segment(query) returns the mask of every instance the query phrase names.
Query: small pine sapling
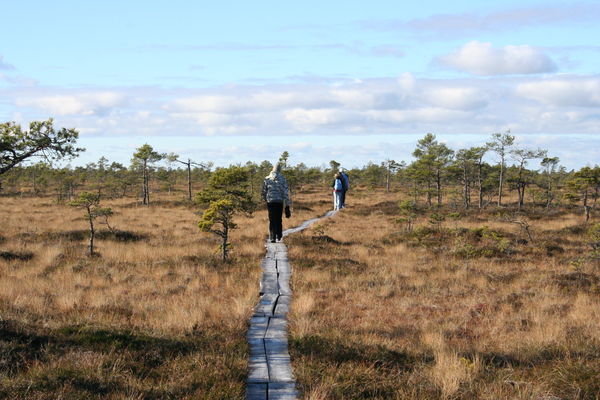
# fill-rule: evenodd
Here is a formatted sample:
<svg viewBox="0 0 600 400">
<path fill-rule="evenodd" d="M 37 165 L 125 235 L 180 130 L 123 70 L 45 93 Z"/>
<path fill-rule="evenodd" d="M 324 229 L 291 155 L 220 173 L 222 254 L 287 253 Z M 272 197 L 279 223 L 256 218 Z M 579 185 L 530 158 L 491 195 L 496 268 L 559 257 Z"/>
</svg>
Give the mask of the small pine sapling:
<svg viewBox="0 0 600 400">
<path fill-rule="evenodd" d="M 395 222 L 406 224 L 406 231 L 411 232 L 413 228 L 413 223 L 417 215 L 416 212 L 416 205 L 413 201 L 409 200 L 405 200 L 398 203 L 400 213 L 400 217 Z"/>
<path fill-rule="evenodd" d="M 94 222 L 98 217 L 104 217 L 108 226 L 108 217 L 112 215 L 112 208 L 104 208 L 100 207 L 100 197 L 98 194 L 87 192 L 82 192 L 77 199 L 70 202 L 70 206 L 84 209 L 89 223 L 89 236 L 88 255 L 92 256 L 96 255 L 94 248 L 95 229 Z"/>
<path fill-rule="evenodd" d="M 198 223 L 199 228 L 204 232 L 209 232 L 216 235 L 222 239 L 221 248 L 223 261 L 227 261 L 231 243 L 229 243 L 229 231 L 238 227 L 233 221 L 233 217 L 236 212 L 236 209 L 233 202 L 227 199 L 222 199 L 211 202 L 209 206 L 204 212 L 201 219 Z"/>
<path fill-rule="evenodd" d="M 223 262 L 227 260 L 231 243 L 229 243 L 229 231 L 236 228 L 233 218 L 235 214 L 240 213 L 251 215 L 255 207 L 254 203 L 248 189 L 250 176 L 247 168 L 236 166 L 217 169 L 210 177 L 206 188 L 197 194 L 196 201 L 199 205 L 206 207 L 198 224 L 201 231 L 213 233 L 222 239 L 221 249 Z"/>
</svg>

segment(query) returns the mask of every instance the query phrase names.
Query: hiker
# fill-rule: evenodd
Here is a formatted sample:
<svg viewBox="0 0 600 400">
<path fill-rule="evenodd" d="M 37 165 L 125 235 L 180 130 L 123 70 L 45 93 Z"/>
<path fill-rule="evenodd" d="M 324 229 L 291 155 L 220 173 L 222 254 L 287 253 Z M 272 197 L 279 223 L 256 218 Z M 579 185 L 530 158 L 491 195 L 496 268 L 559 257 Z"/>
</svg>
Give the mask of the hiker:
<svg viewBox="0 0 600 400">
<path fill-rule="evenodd" d="M 286 179 L 281 173 L 281 164 L 277 163 L 273 168 L 271 172 L 264 180 L 262 188 L 262 198 L 267 204 L 269 220 L 269 239 L 271 243 L 282 240 L 282 216 L 284 209 L 286 218 L 290 218 L 291 214 L 290 207 L 291 203 L 288 191 L 288 185 Z"/>
<path fill-rule="evenodd" d="M 343 178 L 342 176 L 339 172 L 335 174 L 333 185 L 333 192 L 334 210 L 338 210 L 342 208 L 342 203 L 341 203 L 344 184 L 343 186 Z"/>
<path fill-rule="evenodd" d="M 341 174 L 343 181 L 342 180 L 343 187 L 341 197 L 341 208 L 345 208 L 346 204 L 345 201 L 346 197 L 346 193 L 349 189 L 350 185 L 349 183 L 349 179 L 348 175 L 344 172 L 344 169 L 340 167 L 339 169 L 339 173 Z"/>
</svg>

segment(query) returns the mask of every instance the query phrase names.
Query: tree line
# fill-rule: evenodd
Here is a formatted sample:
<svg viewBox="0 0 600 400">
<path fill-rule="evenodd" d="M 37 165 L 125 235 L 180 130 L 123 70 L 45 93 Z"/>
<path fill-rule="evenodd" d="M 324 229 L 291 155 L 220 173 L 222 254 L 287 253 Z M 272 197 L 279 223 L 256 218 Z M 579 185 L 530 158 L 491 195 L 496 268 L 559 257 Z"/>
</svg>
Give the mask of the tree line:
<svg viewBox="0 0 600 400">
<path fill-rule="evenodd" d="M 413 153 L 414 160 L 409 163 L 387 159 L 380 163 L 371 162 L 360 168 L 353 168 L 348 171 L 354 184 L 370 187 L 384 187 L 387 191 L 400 190 L 409 193 L 415 203 L 422 203 L 429 207 L 440 206 L 445 202 L 461 208 L 481 208 L 491 205 L 504 206 L 509 193 L 516 193 L 517 200 L 513 205 L 519 210 L 528 203 L 548 208 L 553 205 L 579 203 L 587 216 L 596 206 L 600 188 L 600 167 L 596 165 L 568 171 L 560 165 L 560 158 L 549 156 L 547 150 L 525 148 L 516 144 L 515 136 L 508 132 L 492 134 L 486 142 L 478 146 L 455 150 L 438 140 L 434 134 L 428 133 L 416 143 Z M 212 174 L 219 170 L 210 162 L 195 160 L 172 153 L 162 153 L 146 143 L 132 152 L 130 164 L 126 165 L 101 157 L 98 161 L 82 166 L 54 167 L 52 161 L 67 157 L 74 157 L 84 150 L 75 146 L 79 133 L 73 129 L 55 129 L 51 120 L 31 123 L 28 131 L 13 122 L 0 124 L 0 194 L 54 195 L 59 202 L 72 200 L 77 192 L 85 189 L 105 198 L 138 197 L 142 204 L 149 204 L 151 193 L 161 192 L 171 194 L 184 192 L 188 201 L 192 201 L 195 193 L 206 186 Z M 327 166 L 310 167 L 302 163 L 289 165 L 289 152 L 284 152 L 279 160 L 292 191 L 309 184 L 328 185 L 340 164 L 332 159 Z M 246 171 L 249 195 L 257 199 L 262 180 L 272 168 L 272 162 L 265 160 L 259 163 L 252 161 L 235 165 Z"/>
<path fill-rule="evenodd" d="M 42 122 L 32 122 L 26 131 L 13 122 L 0 124 L 0 195 L 20 195 L 55 196 L 57 202 L 85 209 L 90 226 L 90 241 L 89 252 L 93 255 L 94 220 L 99 217 L 107 218 L 113 211 L 100 205 L 101 200 L 128 197 L 137 198 L 142 205 L 150 205 L 152 193 L 162 192 L 203 208 L 204 212 L 198 225 L 201 230 L 215 234 L 223 240 L 221 246 L 223 259 L 227 259 L 229 246 L 229 230 L 236 228 L 232 217 L 238 213 L 251 214 L 259 201 L 261 183 L 274 166 L 267 160 L 214 168 L 212 163 L 188 158 L 172 153 L 163 153 L 144 143 L 132 153 L 129 166 L 104 158 L 84 166 L 53 167 L 53 160 L 76 157 L 83 149 L 75 146 L 79 133 L 74 129 L 54 129 L 52 119 Z M 493 133 L 486 142 L 474 147 L 455 150 L 438 140 L 434 134 L 428 133 L 416 143 L 411 163 L 389 159 L 348 170 L 353 187 L 362 186 L 368 189 L 384 188 L 388 192 L 403 191 L 412 199 L 400 203 L 400 213 L 410 221 L 413 209 L 418 206 L 434 208 L 446 205 L 456 209 L 481 209 L 487 207 L 512 207 L 520 211 L 527 205 L 549 209 L 554 206 L 580 204 L 587 223 L 600 198 L 600 167 L 596 165 L 569 171 L 560 165 L 559 157 L 550 157 L 547 150 L 526 148 L 518 145 L 515 136 L 508 132 Z M 327 166 L 310 167 L 301 162 L 293 166 L 288 162 L 290 155 L 285 150 L 278 160 L 292 192 L 299 191 L 306 185 L 329 186 L 341 163 L 331 160 Z M 506 196 L 516 193 L 516 201 L 509 203 Z"/>
</svg>

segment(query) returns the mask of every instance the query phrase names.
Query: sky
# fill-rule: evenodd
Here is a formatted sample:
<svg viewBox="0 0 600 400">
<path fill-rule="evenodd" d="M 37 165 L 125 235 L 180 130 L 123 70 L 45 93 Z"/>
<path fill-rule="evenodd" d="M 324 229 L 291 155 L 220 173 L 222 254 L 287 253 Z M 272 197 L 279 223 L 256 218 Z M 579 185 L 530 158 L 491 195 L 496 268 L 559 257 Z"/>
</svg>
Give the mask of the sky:
<svg viewBox="0 0 600 400">
<path fill-rule="evenodd" d="M 0 30 L 0 122 L 14 121 L 26 127 L 30 121 L 54 118 L 56 127 L 76 128 L 80 133 L 79 144 L 88 149 L 71 164 L 84 164 L 104 157 L 127 164 L 136 148 L 148 142 L 159 152 L 173 152 L 198 162 L 213 161 L 217 166 L 249 161 L 276 160 L 285 149 L 290 153 L 290 162 L 321 166 L 334 159 L 349 168 L 389 159 L 410 161 L 417 141 L 429 132 L 454 149 L 484 144 L 493 133 L 511 131 L 521 148 L 544 148 L 569 169 L 600 162 L 600 1 L 445 1 L 423 0 L 417 2 L 385 1 L 191 1 L 105 0 L 101 2 L 21 0 L 3 3 Z"/>
</svg>

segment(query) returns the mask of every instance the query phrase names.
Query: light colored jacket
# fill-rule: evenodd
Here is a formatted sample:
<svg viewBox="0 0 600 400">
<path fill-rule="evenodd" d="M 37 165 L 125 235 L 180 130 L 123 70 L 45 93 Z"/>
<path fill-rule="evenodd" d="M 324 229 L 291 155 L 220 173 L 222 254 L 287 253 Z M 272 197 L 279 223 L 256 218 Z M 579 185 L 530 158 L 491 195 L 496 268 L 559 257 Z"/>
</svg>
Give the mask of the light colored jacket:
<svg viewBox="0 0 600 400">
<path fill-rule="evenodd" d="M 284 205 L 291 205 L 291 202 L 288 191 L 288 185 L 286 180 L 284 176 L 279 173 L 275 173 L 277 174 L 272 174 L 266 177 L 263 183 L 262 188 L 262 198 L 268 203 L 284 203 Z"/>
</svg>

